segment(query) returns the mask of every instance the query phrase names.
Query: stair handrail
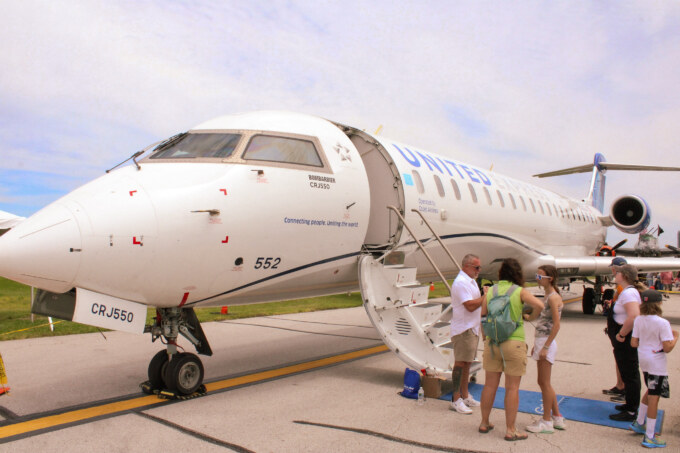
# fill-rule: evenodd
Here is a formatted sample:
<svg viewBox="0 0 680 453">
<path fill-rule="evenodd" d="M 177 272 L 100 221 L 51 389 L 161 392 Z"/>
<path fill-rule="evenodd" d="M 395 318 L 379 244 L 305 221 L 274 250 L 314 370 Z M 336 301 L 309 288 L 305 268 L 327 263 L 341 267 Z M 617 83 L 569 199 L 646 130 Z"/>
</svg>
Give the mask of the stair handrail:
<svg viewBox="0 0 680 453">
<path fill-rule="evenodd" d="M 410 211 L 417 213 L 421 218 L 425 224 L 429 229 L 442 247 L 454 264 L 460 271 L 461 267 L 445 245 L 438 234 L 434 230 L 431 225 L 424 216 L 418 209 L 413 209 Z"/>
<path fill-rule="evenodd" d="M 389 205 L 387 209 L 394 211 L 397 216 L 409 232 L 418 246 L 439 276 L 441 280 L 445 285 L 448 290 L 449 294 L 451 294 L 451 288 L 446 279 L 439 269 L 430 255 L 416 236 L 407 223 L 405 219 L 401 213 L 395 206 Z"/>
</svg>

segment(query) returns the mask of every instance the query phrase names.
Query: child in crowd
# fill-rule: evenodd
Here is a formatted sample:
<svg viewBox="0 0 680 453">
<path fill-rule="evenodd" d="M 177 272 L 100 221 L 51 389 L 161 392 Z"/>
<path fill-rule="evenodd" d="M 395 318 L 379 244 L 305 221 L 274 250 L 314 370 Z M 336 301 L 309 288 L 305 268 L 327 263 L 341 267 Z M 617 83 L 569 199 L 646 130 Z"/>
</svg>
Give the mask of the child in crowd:
<svg viewBox="0 0 680 453">
<path fill-rule="evenodd" d="M 537 361 L 538 383 L 541 389 L 544 411 L 543 417 L 525 428 L 528 432 L 537 433 L 553 433 L 555 429 L 566 430 L 564 418 L 560 413 L 557 400 L 556 393 L 551 384 L 551 373 L 557 350 L 557 345 L 555 339 L 560 329 L 560 321 L 563 304 L 557 285 L 558 274 L 556 268 L 550 265 L 539 266 L 536 276 L 537 284 L 545 291 L 544 302 L 545 306 L 538 316 L 538 321 L 536 325 L 535 343 L 532 349 L 532 358 Z M 525 319 L 532 319 L 526 315 Z"/>
<path fill-rule="evenodd" d="M 637 420 L 632 423 L 630 427 L 633 431 L 639 434 L 644 434 L 642 445 L 649 448 L 662 448 L 666 446 L 666 442 L 655 435 L 655 429 L 658 405 L 660 397 L 669 398 L 669 390 L 666 354 L 674 348 L 678 338 L 678 332 L 672 330 L 669 322 L 661 317 L 662 311 L 661 306 L 662 294 L 655 290 L 646 290 L 641 293 L 640 315 L 635 319 L 632 333 L 631 346 L 638 348 L 638 357 L 647 389 L 639 406 Z"/>
</svg>

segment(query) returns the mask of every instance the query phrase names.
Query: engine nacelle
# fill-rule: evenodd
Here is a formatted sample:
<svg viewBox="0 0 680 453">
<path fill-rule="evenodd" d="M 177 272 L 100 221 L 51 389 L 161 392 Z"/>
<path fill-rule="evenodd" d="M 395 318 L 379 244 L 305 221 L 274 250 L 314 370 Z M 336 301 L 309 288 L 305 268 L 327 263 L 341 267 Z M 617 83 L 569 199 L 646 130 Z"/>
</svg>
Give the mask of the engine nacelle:
<svg viewBox="0 0 680 453">
<path fill-rule="evenodd" d="M 636 234 L 647 228 L 651 219 L 651 211 L 647 203 L 641 197 L 634 195 L 623 195 L 616 199 L 612 204 L 610 208 L 610 218 L 614 226 L 624 233 L 632 234 Z"/>
</svg>

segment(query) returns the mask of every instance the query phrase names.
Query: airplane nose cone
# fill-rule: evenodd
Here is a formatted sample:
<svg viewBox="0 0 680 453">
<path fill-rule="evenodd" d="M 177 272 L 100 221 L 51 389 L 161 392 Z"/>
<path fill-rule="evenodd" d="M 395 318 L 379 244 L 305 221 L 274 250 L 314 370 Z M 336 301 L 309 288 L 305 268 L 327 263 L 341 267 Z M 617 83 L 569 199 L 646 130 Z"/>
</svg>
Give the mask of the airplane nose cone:
<svg viewBox="0 0 680 453">
<path fill-rule="evenodd" d="M 76 220 L 70 211 L 62 205 L 55 203 L 45 208 L 27 219 L 5 234 L 0 237 L 0 275 L 7 278 L 32 286 L 61 294 L 71 289 L 79 268 L 81 257 L 81 233 Z"/>
</svg>

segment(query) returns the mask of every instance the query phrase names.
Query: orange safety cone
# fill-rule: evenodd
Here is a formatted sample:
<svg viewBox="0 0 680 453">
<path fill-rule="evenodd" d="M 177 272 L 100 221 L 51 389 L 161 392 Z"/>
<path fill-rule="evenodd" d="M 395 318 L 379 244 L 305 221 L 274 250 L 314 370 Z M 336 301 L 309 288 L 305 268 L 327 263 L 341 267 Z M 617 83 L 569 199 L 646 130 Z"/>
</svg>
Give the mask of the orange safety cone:
<svg viewBox="0 0 680 453">
<path fill-rule="evenodd" d="M 434 282 L 430 282 L 430 286 L 429 290 L 432 291 L 436 288 L 435 287 L 433 283 Z"/>
<path fill-rule="evenodd" d="M 228 314 L 228 306 L 222 306 L 221 309 L 221 314 Z"/>
</svg>

